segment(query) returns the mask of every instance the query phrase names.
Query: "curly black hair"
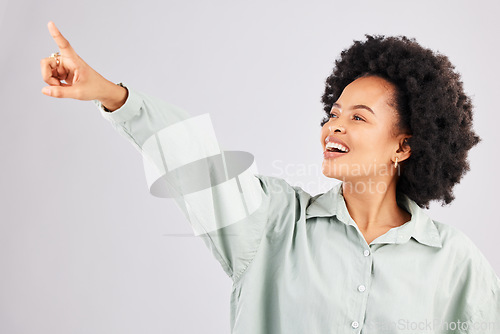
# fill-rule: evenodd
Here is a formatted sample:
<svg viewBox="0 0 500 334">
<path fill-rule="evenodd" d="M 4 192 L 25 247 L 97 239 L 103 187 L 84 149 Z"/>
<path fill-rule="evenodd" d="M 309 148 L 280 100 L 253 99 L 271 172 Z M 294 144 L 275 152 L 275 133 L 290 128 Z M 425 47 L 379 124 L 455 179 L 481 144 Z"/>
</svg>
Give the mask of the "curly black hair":
<svg viewBox="0 0 500 334">
<path fill-rule="evenodd" d="M 441 207 L 454 201 L 453 188 L 470 168 L 467 158 L 468 151 L 482 140 L 472 129 L 473 105 L 470 97 L 464 93 L 461 77 L 446 56 L 423 47 L 417 43 L 415 39 L 404 36 L 365 35 L 366 41 L 355 41 L 351 47 L 342 51 L 340 57 L 336 59 L 333 71 L 326 80 L 325 90 L 321 99 L 326 115 L 321 122 L 321 126 L 328 122 L 332 105 L 340 96 L 345 87 L 359 77 L 368 76 L 378 76 L 395 85 L 395 95 L 392 99 L 398 113 L 394 132 L 411 135 L 407 142 L 411 149 L 411 156 L 402 162 L 396 191 L 404 193 L 421 207 L 428 209 L 430 200 L 441 200 Z"/>
</svg>

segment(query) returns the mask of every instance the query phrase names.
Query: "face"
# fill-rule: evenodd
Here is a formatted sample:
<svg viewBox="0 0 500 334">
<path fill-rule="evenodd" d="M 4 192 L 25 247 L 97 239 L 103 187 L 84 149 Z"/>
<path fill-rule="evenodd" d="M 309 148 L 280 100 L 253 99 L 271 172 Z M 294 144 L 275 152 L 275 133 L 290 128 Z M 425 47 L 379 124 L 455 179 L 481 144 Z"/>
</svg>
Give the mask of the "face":
<svg viewBox="0 0 500 334">
<path fill-rule="evenodd" d="M 398 163 L 405 159 L 409 156 L 409 150 L 403 154 L 400 149 L 403 140 L 410 136 L 402 134 L 396 136 L 392 130 L 397 120 L 397 114 L 395 108 L 390 105 L 395 89 L 391 83 L 379 77 L 371 76 L 359 78 L 347 86 L 331 109 L 329 121 L 323 125 L 321 132 L 321 142 L 324 154 L 322 166 L 322 171 L 325 176 L 343 181 L 353 182 L 382 181 L 386 183 L 392 178 L 397 176 L 397 170 L 394 166 L 395 157 L 398 157 Z M 348 148 L 347 153 L 330 153 L 326 148 L 326 141 L 327 137 L 335 142 L 341 142 Z"/>
</svg>

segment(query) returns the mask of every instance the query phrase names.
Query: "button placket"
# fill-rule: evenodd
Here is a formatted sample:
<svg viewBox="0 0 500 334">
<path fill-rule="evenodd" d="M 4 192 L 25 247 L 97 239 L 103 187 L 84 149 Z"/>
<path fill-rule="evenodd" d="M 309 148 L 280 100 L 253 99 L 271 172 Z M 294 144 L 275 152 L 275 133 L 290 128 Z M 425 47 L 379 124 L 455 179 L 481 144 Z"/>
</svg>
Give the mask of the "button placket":
<svg viewBox="0 0 500 334">
<path fill-rule="evenodd" d="M 368 271 L 363 275 L 365 280 L 369 280 L 363 284 L 359 284 L 356 288 L 359 293 L 363 293 L 367 290 L 367 286 L 365 284 L 369 284 L 371 277 L 373 264 L 372 259 L 370 256 L 372 254 L 371 249 L 367 248 L 369 249 L 363 249 L 362 252 L 364 259 L 365 257 L 367 261 L 366 263 Z M 365 293 L 365 295 L 361 297 L 363 301 L 362 302 L 362 310 L 359 316 L 363 317 L 366 311 L 367 296 Z M 351 324 L 351 328 L 356 329 L 360 328 L 360 323 L 357 321 L 352 321 Z"/>
</svg>

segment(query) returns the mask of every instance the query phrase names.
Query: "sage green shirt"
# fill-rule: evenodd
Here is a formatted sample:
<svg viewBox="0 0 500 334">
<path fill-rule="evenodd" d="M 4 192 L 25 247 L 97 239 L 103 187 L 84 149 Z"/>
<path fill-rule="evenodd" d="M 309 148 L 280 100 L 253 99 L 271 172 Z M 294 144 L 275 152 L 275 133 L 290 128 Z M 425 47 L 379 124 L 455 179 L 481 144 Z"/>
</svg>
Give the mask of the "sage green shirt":
<svg viewBox="0 0 500 334">
<path fill-rule="evenodd" d="M 280 178 L 262 175 L 257 172 L 255 162 L 241 155 L 229 162 L 232 152 L 220 150 L 216 141 L 207 115 L 193 117 L 178 107 L 128 88 L 129 95 L 125 105 L 113 112 L 105 112 L 95 100 L 104 117 L 143 155 L 150 192 L 156 196 L 174 198 L 193 228 L 195 235 L 200 236 L 232 281 L 230 305 L 231 334 L 380 333 L 500 333 L 500 280 L 484 256 L 468 237 L 456 228 L 429 218 L 424 210 L 404 194 L 397 194 L 397 202 L 411 214 L 411 220 L 400 226 L 391 229 L 368 244 L 347 210 L 340 183 L 325 193 L 314 196 Z M 193 182 L 201 173 L 207 177 Z M 218 166 L 214 161 L 223 161 Z"/>
</svg>

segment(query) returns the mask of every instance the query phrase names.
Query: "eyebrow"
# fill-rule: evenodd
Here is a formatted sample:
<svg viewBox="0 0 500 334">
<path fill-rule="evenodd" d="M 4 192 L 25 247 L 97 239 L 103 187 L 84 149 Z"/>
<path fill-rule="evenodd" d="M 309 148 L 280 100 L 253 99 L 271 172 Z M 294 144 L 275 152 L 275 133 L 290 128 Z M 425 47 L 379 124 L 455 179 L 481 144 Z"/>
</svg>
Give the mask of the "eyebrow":
<svg viewBox="0 0 500 334">
<path fill-rule="evenodd" d="M 367 110 L 373 114 L 374 115 L 375 115 L 374 111 L 369 107 L 361 104 L 362 105 L 355 105 L 351 108 L 354 109 L 363 109 Z M 336 107 L 340 109 L 341 109 L 341 105 L 337 103 L 333 103 L 331 108 Z"/>
</svg>

